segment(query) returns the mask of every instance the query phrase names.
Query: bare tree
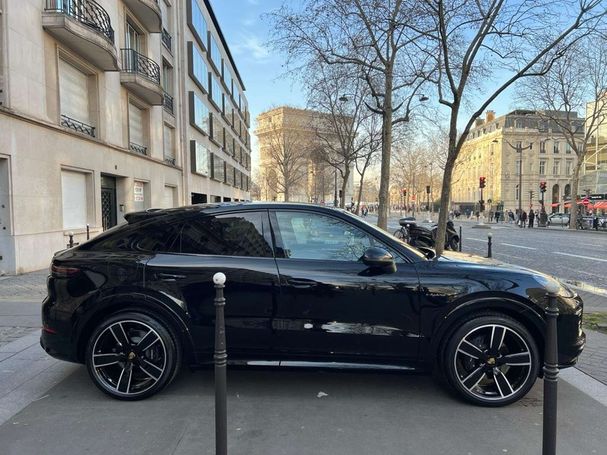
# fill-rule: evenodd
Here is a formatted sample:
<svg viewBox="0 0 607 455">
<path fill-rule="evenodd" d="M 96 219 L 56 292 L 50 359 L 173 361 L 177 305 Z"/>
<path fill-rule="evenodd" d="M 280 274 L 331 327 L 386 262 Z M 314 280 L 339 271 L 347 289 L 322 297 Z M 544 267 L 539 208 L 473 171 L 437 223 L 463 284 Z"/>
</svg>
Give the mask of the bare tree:
<svg viewBox="0 0 607 455">
<path fill-rule="evenodd" d="M 277 193 L 283 193 L 285 201 L 289 201 L 292 191 L 300 185 L 307 175 L 306 173 L 308 161 L 306 149 L 309 145 L 302 136 L 296 129 L 290 129 L 286 124 L 280 128 L 273 127 L 268 131 L 264 132 L 267 137 L 266 163 L 264 163 L 266 178 L 266 183 L 271 189 Z"/>
<path fill-rule="evenodd" d="M 607 115 L 607 43 L 603 37 L 594 35 L 589 39 L 583 40 L 573 47 L 571 52 L 555 63 L 551 71 L 544 76 L 527 80 L 519 88 L 519 99 L 535 109 L 544 121 L 565 136 L 568 146 L 576 153 L 577 161 L 571 180 L 571 196 L 570 229 L 575 229 L 578 209 L 576 200 L 579 190 L 580 171 L 586 159 L 589 145 L 597 135 L 599 126 L 605 123 Z M 585 115 L 585 119 L 577 116 L 579 114 Z"/>
<path fill-rule="evenodd" d="M 430 41 L 436 45 L 430 46 L 438 69 L 435 80 L 439 103 L 446 107 L 449 113 L 449 133 L 448 148 L 441 194 L 441 208 L 439 218 L 438 239 L 445 235 L 453 170 L 460 151 L 475 121 L 496 98 L 521 78 L 546 75 L 557 60 L 564 56 L 577 41 L 595 28 L 604 18 L 606 12 L 603 0 L 521 0 L 517 1 L 495 0 L 422 0 L 425 10 L 423 14 L 434 21 L 434 26 L 418 30 Z M 478 108 L 469 115 L 465 114 L 465 106 L 480 97 Z M 437 255 L 442 254 L 443 245 L 439 242 L 436 246 Z M 485 80 L 493 82 L 491 86 L 482 86 Z M 425 52 L 427 45 L 419 51 Z"/>
<path fill-rule="evenodd" d="M 420 99 L 419 95 L 427 78 L 428 64 L 433 62 L 432 53 L 418 51 L 425 46 L 420 39 L 429 32 L 427 19 L 420 11 L 420 2 L 413 0 L 380 1 L 376 0 L 306 0 L 296 9 L 286 5 L 270 15 L 274 25 L 273 45 L 287 53 L 290 64 L 313 61 L 320 61 L 328 65 L 344 65 L 357 74 L 363 74 L 373 99 L 366 107 L 382 117 L 382 140 L 378 227 L 387 228 L 392 140 L 392 126 L 409 121 L 413 110 Z"/>
<path fill-rule="evenodd" d="M 365 106 L 365 100 L 368 94 L 364 82 L 347 71 L 345 67 L 322 65 L 313 65 L 307 78 L 308 98 L 308 105 L 315 110 L 316 114 L 312 119 L 312 127 L 318 139 L 321 159 L 338 172 L 341 177 L 341 194 L 340 207 L 344 208 L 346 190 L 354 165 L 367 146 L 370 139 L 363 131 L 363 125 L 373 115 Z"/>
<path fill-rule="evenodd" d="M 356 170 L 359 175 L 359 190 L 358 192 L 355 213 L 359 214 L 362 196 L 364 188 L 365 178 L 368 169 L 376 163 L 381 146 L 381 126 L 377 115 L 372 115 L 366 119 L 363 125 L 362 132 L 365 138 L 365 147 L 361 149 L 355 162 L 355 166 Z"/>
</svg>

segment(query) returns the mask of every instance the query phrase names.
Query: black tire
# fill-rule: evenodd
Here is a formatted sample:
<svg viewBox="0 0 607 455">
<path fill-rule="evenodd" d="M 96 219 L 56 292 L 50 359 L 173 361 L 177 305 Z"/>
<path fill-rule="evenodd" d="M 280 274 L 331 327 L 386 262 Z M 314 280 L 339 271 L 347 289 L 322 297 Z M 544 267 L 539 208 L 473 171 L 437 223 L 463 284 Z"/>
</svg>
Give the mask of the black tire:
<svg viewBox="0 0 607 455">
<path fill-rule="evenodd" d="M 115 314 L 102 321 L 93 332 L 87 344 L 85 360 L 89 375 L 98 388 L 114 398 L 122 400 L 140 400 L 151 396 L 166 387 L 176 376 L 181 365 L 181 347 L 178 337 L 174 335 L 170 329 L 158 320 L 145 314 L 133 311 Z"/>
<path fill-rule="evenodd" d="M 499 314 L 476 315 L 465 322 L 454 331 L 445 344 L 441 364 L 443 373 L 448 383 L 460 398 L 477 405 L 489 407 L 505 406 L 518 400 L 528 393 L 538 377 L 540 365 L 540 358 L 537 344 L 527 329 L 517 321 L 507 316 Z"/>
<path fill-rule="evenodd" d="M 459 245 L 459 241 L 457 238 L 453 237 L 449 240 L 448 249 L 452 250 L 453 251 L 458 251 Z"/>
<path fill-rule="evenodd" d="M 403 230 L 401 229 L 399 229 L 395 231 L 393 235 L 394 235 L 394 237 L 398 239 L 403 240 L 405 236 L 404 237 Z"/>
</svg>

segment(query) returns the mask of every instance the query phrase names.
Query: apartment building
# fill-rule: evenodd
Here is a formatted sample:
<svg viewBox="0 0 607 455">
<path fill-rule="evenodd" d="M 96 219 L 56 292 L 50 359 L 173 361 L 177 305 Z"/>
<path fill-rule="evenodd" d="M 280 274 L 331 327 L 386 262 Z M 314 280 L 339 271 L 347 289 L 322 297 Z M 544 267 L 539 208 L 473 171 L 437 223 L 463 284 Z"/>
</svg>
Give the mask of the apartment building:
<svg viewBox="0 0 607 455">
<path fill-rule="evenodd" d="M 47 267 L 53 252 L 66 247 L 69 232 L 77 243 L 97 234 L 123 221 L 126 212 L 154 207 L 170 207 L 193 203 L 249 199 L 250 159 L 249 115 L 244 86 L 209 0 L 0 0 L 0 272 L 18 273 Z"/>
<path fill-rule="evenodd" d="M 541 195 L 539 185 L 542 180 L 546 182 L 547 190 L 543 197 L 547 213 L 566 210 L 566 205 L 571 197 L 570 180 L 578 159 L 558 126 L 537 112 L 528 110 L 516 110 L 496 118 L 494 111 L 487 111 L 485 118 L 478 119 L 474 127 L 470 132 L 457 161 L 451 191 L 451 200 L 453 205 L 463 211 L 477 210 L 480 197 L 479 178 L 486 177 L 486 185 L 483 194 L 487 210 L 516 210 L 519 206 L 526 211 L 532 208 L 539 211 Z M 583 117 L 572 120 L 580 126 L 579 141 L 583 141 Z"/>
</svg>

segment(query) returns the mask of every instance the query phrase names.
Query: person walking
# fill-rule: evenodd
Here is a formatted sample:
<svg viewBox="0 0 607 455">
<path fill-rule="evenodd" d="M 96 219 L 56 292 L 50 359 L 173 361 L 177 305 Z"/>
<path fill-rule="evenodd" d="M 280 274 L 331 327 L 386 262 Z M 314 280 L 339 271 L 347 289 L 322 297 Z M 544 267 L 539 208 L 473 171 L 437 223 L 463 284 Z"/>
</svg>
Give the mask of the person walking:
<svg viewBox="0 0 607 455">
<path fill-rule="evenodd" d="M 526 211 L 523 210 L 520 214 L 520 227 L 525 229 L 527 220 L 527 215 Z"/>
<path fill-rule="evenodd" d="M 530 210 L 529 215 L 529 221 L 528 226 L 529 228 L 533 228 L 534 221 L 535 217 L 535 214 L 533 210 Z"/>
</svg>

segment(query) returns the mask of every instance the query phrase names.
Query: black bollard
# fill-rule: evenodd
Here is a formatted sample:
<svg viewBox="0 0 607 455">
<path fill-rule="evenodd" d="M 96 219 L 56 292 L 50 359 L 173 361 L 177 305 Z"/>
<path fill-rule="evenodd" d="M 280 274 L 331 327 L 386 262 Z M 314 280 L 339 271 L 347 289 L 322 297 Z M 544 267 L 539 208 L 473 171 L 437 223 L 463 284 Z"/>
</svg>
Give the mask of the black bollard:
<svg viewBox="0 0 607 455">
<path fill-rule="evenodd" d="M 86 226 L 86 237 L 88 241 L 90 238 L 90 227 L 88 223 Z"/>
<path fill-rule="evenodd" d="M 226 278 L 225 274 L 219 272 L 212 277 L 215 284 L 216 295 L 214 301 L 216 311 L 215 328 L 215 347 L 214 358 L 215 368 L 214 372 L 215 380 L 215 423 L 216 445 L 216 455 L 227 455 L 227 380 L 226 376 L 227 362 L 227 357 L 224 314 L 225 300 L 223 293 L 224 285 Z"/>
<path fill-rule="evenodd" d="M 546 296 L 548 305 L 546 311 L 546 329 L 544 363 L 544 390 L 543 413 L 543 434 L 542 455 L 556 455 L 557 425 L 557 404 L 558 366 L 557 322 L 559 312 L 557 304 L 558 285 L 550 283 L 546 288 L 547 292 Z"/>
<path fill-rule="evenodd" d="M 489 232 L 488 235 L 488 252 L 487 256 L 488 258 L 492 258 L 492 233 Z"/>
<path fill-rule="evenodd" d="M 68 234 L 69 238 L 69 242 L 68 247 L 71 248 L 74 246 L 73 236 L 74 236 L 73 232 L 70 231 Z"/>
<path fill-rule="evenodd" d="M 459 226 L 459 240 L 458 251 L 461 252 L 462 250 L 462 244 L 463 240 L 462 233 L 462 228 L 463 227 Z"/>
</svg>

